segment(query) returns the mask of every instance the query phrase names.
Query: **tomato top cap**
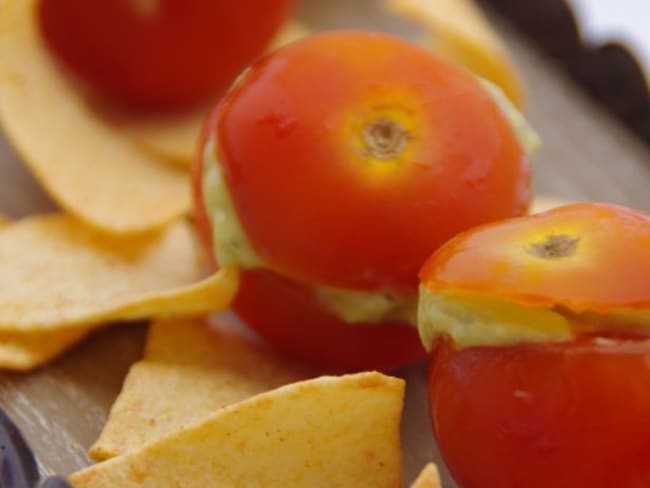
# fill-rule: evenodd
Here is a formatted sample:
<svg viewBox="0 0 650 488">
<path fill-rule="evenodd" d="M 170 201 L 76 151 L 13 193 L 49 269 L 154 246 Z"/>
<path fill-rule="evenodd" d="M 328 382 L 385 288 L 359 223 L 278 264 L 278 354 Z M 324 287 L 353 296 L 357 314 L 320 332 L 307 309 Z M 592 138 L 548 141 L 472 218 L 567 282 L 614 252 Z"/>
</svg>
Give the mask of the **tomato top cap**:
<svg viewBox="0 0 650 488">
<path fill-rule="evenodd" d="M 600 203 L 583 203 L 560 207 L 543 213 L 487 225 L 464 233 L 451 240 L 427 261 L 420 274 L 424 286 L 430 290 L 454 289 L 499 297 L 525 305 L 560 306 L 575 313 L 590 311 L 601 313 L 622 309 L 650 309 L 650 216 L 625 207 Z"/>
</svg>

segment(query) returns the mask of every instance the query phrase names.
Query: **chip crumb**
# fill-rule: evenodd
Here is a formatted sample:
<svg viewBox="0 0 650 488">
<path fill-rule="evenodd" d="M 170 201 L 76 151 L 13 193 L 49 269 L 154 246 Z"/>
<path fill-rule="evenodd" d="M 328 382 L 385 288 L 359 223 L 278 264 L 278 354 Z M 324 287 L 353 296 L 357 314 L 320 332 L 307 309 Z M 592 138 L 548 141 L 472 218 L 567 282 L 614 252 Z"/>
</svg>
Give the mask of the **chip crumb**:
<svg viewBox="0 0 650 488">
<path fill-rule="evenodd" d="M 439 473 L 437 467 L 434 463 L 428 463 L 422 470 L 418 477 L 411 486 L 411 488 L 441 488 L 441 483 Z"/>
</svg>

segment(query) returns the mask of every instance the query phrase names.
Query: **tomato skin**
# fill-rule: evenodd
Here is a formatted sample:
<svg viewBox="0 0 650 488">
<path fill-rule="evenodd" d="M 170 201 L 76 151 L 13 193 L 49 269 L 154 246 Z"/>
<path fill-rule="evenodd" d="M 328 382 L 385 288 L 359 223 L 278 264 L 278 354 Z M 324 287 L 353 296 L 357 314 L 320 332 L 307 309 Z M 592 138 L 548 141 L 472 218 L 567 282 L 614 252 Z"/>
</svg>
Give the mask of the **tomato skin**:
<svg viewBox="0 0 650 488">
<path fill-rule="evenodd" d="M 204 203 L 203 180 L 203 172 L 204 168 L 203 153 L 205 146 L 208 142 L 212 129 L 216 123 L 218 114 L 218 110 L 213 110 L 208 116 L 204 123 L 197 146 L 197 152 L 198 156 L 195 160 L 191 168 L 191 176 L 190 181 L 193 204 L 193 213 L 195 227 L 197 231 L 200 242 L 203 247 L 208 262 L 213 269 L 219 268 L 215 254 L 214 241 L 211 223 Z"/>
<path fill-rule="evenodd" d="M 435 434 L 444 458 L 454 477 L 463 488 L 574 488 L 649 487 L 650 480 L 650 340 L 614 339 L 607 345 L 599 345 L 597 340 L 583 338 L 571 343 L 472 348 L 456 351 L 448 340 L 438 342 L 431 355 L 429 388 L 431 415 Z"/>
<path fill-rule="evenodd" d="M 550 307 L 561 305 L 577 314 L 589 310 L 601 313 L 650 308 L 650 216 L 636 210 L 612 204 L 598 203 L 580 203 L 561 207 L 539 214 L 484 225 L 455 236 L 429 258 L 420 272 L 422 283 L 431 291 L 451 289 L 482 293 L 530 305 Z M 534 250 L 555 237 L 564 237 L 572 244 L 568 255 L 540 257 Z"/>
<path fill-rule="evenodd" d="M 267 270 L 253 270 L 242 273 L 239 292 L 233 304 L 233 308 L 244 322 L 281 353 L 318 368 L 334 373 L 362 370 L 391 370 L 414 363 L 424 358 L 426 354 L 418 336 L 417 329 L 407 324 L 392 321 L 379 324 L 347 324 L 319 305 L 312 292 L 304 286 Z"/>
<path fill-rule="evenodd" d="M 525 155 L 513 130 L 487 92 L 471 75 L 403 40 L 383 35 L 358 32 L 338 32 L 315 35 L 286 47 L 255 64 L 245 78 L 224 98 L 216 134 L 221 164 L 240 219 L 254 248 L 270 269 L 297 280 L 345 288 L 416 290 L 418 269 L 430 253 L 454 234 L 480 223 L 522 214 L 528 205 L 529 172 Z M 379 161 L 364 144 L 366 129 L 384 118 L 399 122 L 407 134 L 400 153 Z"/>
<path fill-rule="evenodd" d="M 221 95 L 240 71 L 263 51 L 290 11 L 292 0 L 240 0 L 235 2 L 226 0 L 112 0 L 104 2 L 81 0 L 40 0 L 38 18 L 44 37 L 54 53 L 77 76 L 105 95 L 125 105 L 150 109 L 179 109 Z"/>
<path fill-rule="evenodd" d="M 424 359 L 426 354 L 415 328 L 407 324 L 396 323 L 382 324 L 347 324 L 331 314 L 315 301 L 314 296 L 304 286 L 270 271 L 255 270 L 241 272 L 240 287 L 232 307 L 243 321 L 279 351 L 298 360 L 329 372 L 343 372 L 359 370 L 392 370 Z M 216 269 L 218 265 L 214 250 L 210 222 L 203 204 L 202 179 L 203 163 L 202 158 L 198 158 L 192 170 L 192 186 L 195 205 L 195 225 L 211 266 Z M 206 122 L 206 127 L 210 127 L 214 120 Z M 207 137 L 204 131 L 203 140 Z"/>
</svg>

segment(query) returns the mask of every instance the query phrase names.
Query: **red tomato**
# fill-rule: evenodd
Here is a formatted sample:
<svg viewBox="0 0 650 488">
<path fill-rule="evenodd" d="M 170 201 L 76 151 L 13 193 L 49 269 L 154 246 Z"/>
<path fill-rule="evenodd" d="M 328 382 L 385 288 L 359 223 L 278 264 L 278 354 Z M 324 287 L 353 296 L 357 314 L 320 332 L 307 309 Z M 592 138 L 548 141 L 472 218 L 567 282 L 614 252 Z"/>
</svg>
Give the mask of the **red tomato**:
<svg viewBox="0 0 650 488">
<path fill-rule="evenodd" d="M 120 0 L 99 1 L 78 0 L 41 0 L 38 16 L 44 36 L 55 54 L 78 76 L 106 95 L 124 104 L 155 109 L 180 108 L 221 95 L 240 71 L 262 52 L 289 13 L 292 0 Z"/>
<path fill-rule="evenodd" d="M 441 337 L 441 321 L 421 320 L 422 337 L 434 337 L 430 374 L 430 405 L 434 430 L 443 455 L 456 479 L 464 488 L 575 487 L 604 488 L 619 486 L 629 488 L 650 486 L 650 301 L 650 217 L 637 211 L 614 205 L 589 203 L 566 206 L 545 213 L 482 226 L 455 237 L 437 251 L 421 270 L 423 292 L 441 296 L 451 291 L 461 305 L 463 295 L 487 297 L 500 305 L 496 308 L 505 318 L 502 324 L 493 314 L 491 323 L 470 311 L 462 317 L 467 330 L 449 329 L 455 337 Z M 521 328 L 547 325 L 526 321 L 526 312 L 508 316 L 508 303 L 516 309 L 544 309 L 564 318 L 569 339 L 565 342 L 494 346 L 482 345 L 456 349 L 471 327 L 499 327 L 518 316 Z M 475 337 L 508 337 L 474 329 Z"/>
<path fill-rule="evenodd" d="M 416 362 L 426 356 L 415 327 L 395 321 L 387 321 L 380 324 L 357 323 L 349 325 L 338 318 L 319 303 L 309 288 L 269 271 L 260 270 L 243 273 L 239 291 L 232 307 L 242 319 L 277 350 L 302 362 L 333 372 L 340 372 L 360 370 L 391 370 Z"/>
<path fill-rule="evenodd" d="M 326 285 L 355 291 L 388 292 L 414 296 L 417 288 L 417 271 L 430 251 L 459 231 L 476 224 L 523 213 L 529 200 L 529 173 L 525 155 L 510 124 L 492 98 L 472 76 L 404 40 L 372 33 L 340 32 L 312 36 L 284 48 L 257 62 L 217 106 L 206 126 L 201 148 L 215 141 L 216 155 L 239 219 L 249 241 L 262 263 L 260 269 L 246 270 L 234 308 L 247 323 L 281 351 L 330 370 L 389 369 L 413 362 L 425 355 L 412 325 L 387 321 L 380 324 L 348 324 L 320 304 L 311 285 Z M 200 234 L 209 251 L 214 253 L 208 210 L 202 207 L 203 150 L 195 168 L 194 188 Z"/>
<path fill-rule="evenodd" d="M 475 348 L 456 351 L 447 343 L 442 344 L 432 357 L 430 378 L 431 412 L 434 430 L 444 458 L 455 478 L 463 488 L 581 488 L 647 488 L 650 483 L 650 340 L 600 339 L 582 339 L 571 343 Z"/>
<path fill-rule="evenodd" d="M 403 40 L 380 34 L 357 32 L 337 32 L 313 36 L 281 49 L 257 63 L 223 101 L 214 134 L 218 141 L 219 158 L 240 218 L 253 246 L 270 269 L 297 280 L 358 289 L 390 288 L 416 291 L 417 272 L 428 255 L 453 235 L 477 224 L 523 214 L 529 201 L 529 174 L 526 157 L 514 131 L 492 98 L 472 75 Z"/>
</svg>

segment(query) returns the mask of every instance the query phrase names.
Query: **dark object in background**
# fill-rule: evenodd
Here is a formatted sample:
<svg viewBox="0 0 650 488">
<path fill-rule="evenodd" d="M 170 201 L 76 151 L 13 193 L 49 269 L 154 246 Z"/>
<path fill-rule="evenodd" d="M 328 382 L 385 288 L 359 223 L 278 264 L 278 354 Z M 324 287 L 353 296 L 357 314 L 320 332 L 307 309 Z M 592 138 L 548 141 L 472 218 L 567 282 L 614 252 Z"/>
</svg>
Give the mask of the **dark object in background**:
<svg viewBox="0 0 650 488">
<path fill-rule="evenodd" d="M 35 457 L 19 430 L 2 409 L 0 409 L 0 488 L 38 488 L 40 478 Z M 47 478 L 41 488 L 71 488 L 67 481 L 59 477 Z"/>
<path fill-rule="evenodd" d="M 609 43 L 602 46 L 590 46 L 582 40 L 578 24 L 567 0 L 480 0 L 484 3 L 491 5 L 508 18 L 545 53 L 561 64 L 582 87 L 595 99 L 607 108 L 647 143 L 650 144 L 650 93 L 644 73 L 633 54 L 623 45 L 616 43 Z"/>
</svg>

